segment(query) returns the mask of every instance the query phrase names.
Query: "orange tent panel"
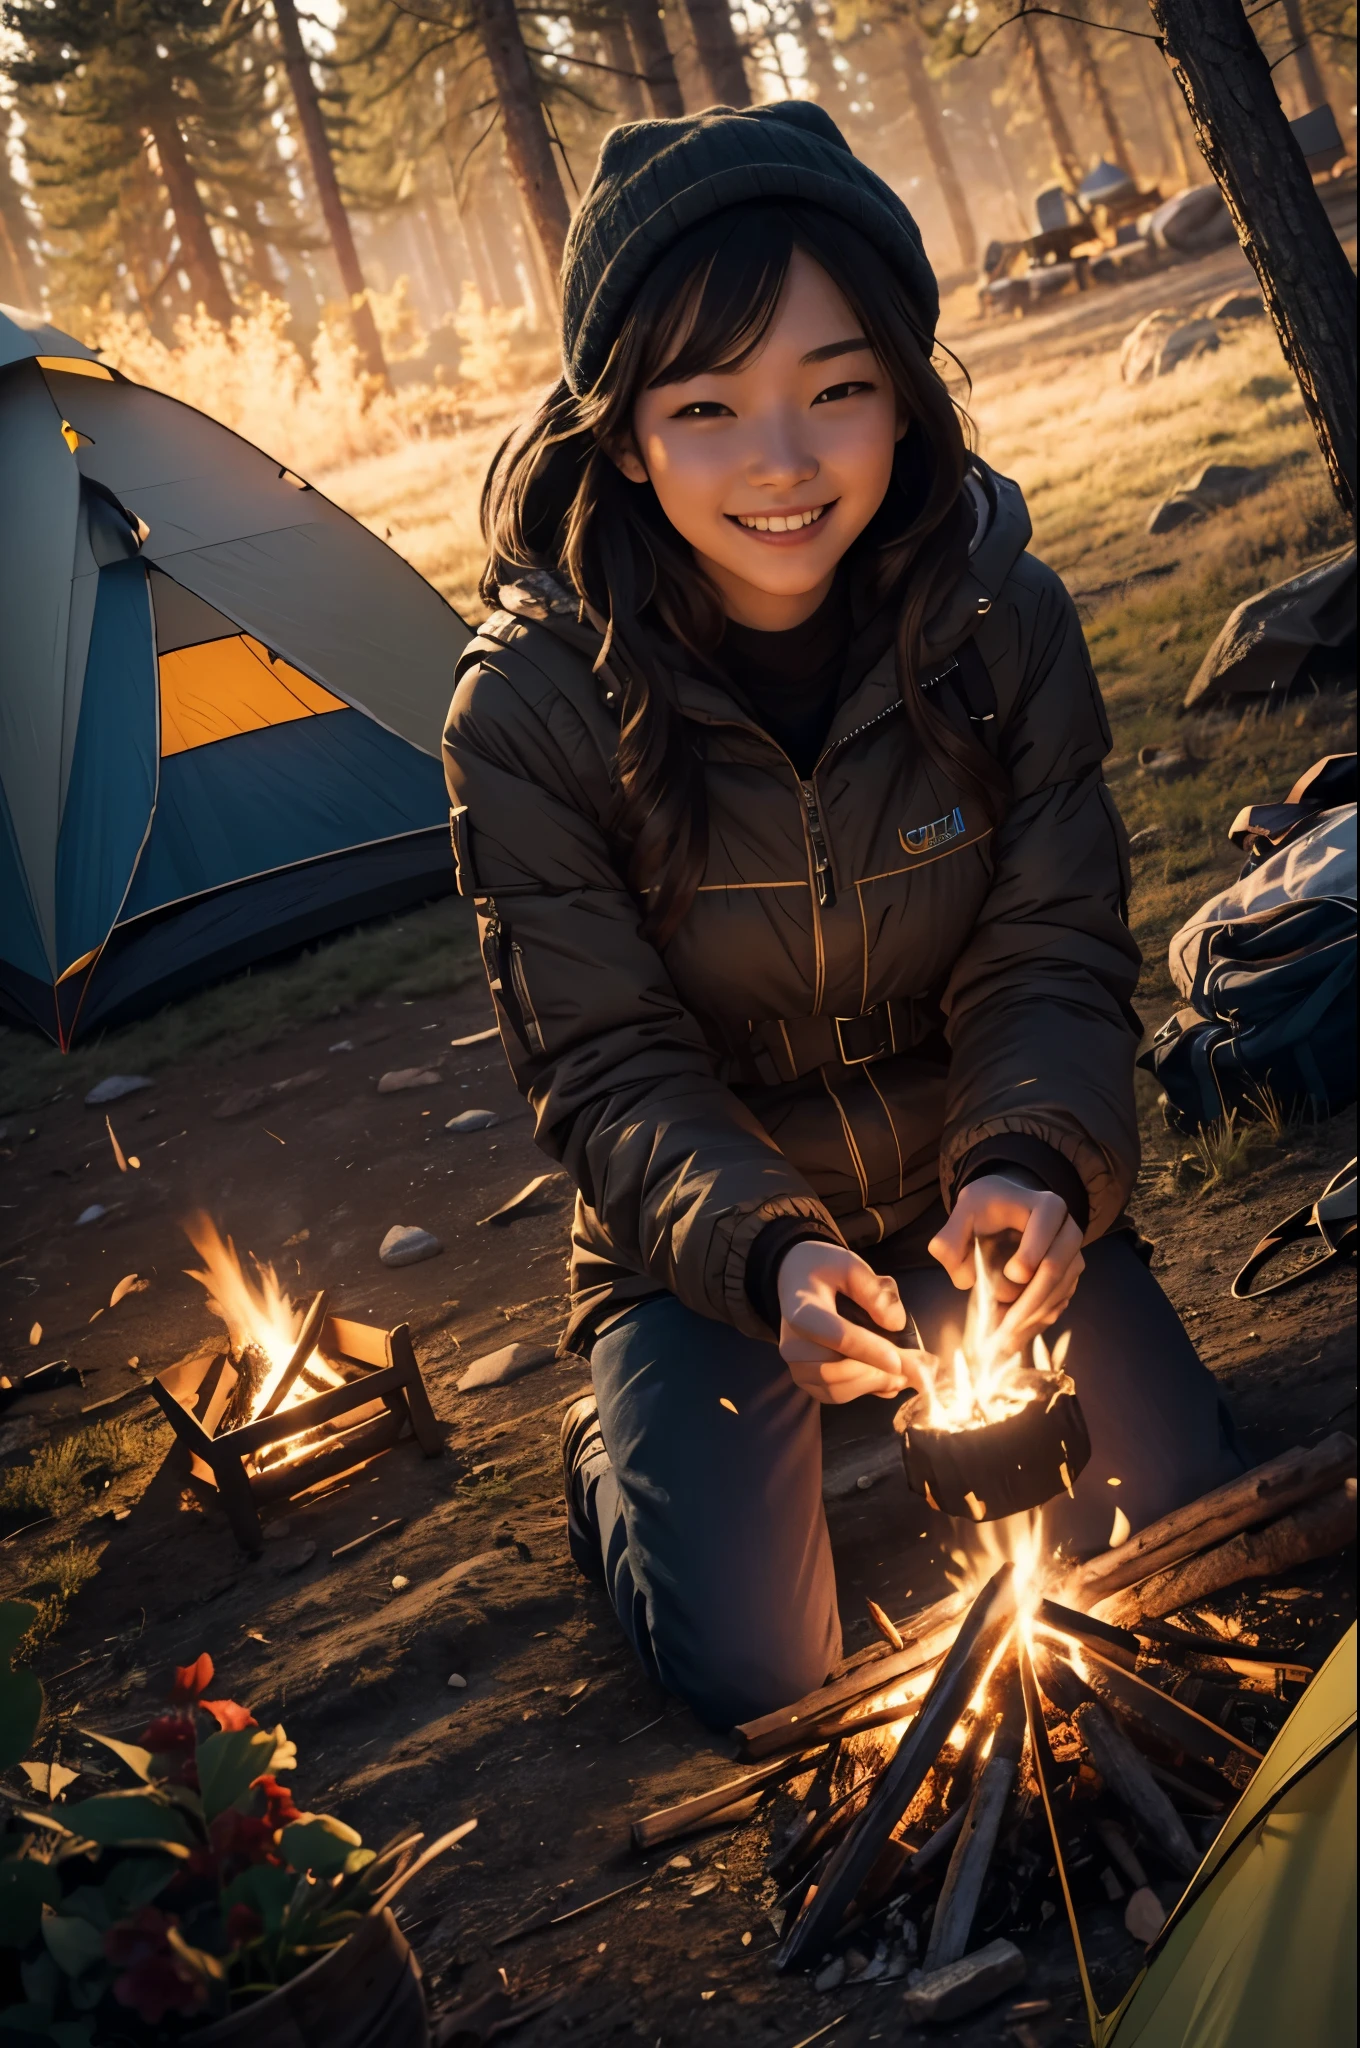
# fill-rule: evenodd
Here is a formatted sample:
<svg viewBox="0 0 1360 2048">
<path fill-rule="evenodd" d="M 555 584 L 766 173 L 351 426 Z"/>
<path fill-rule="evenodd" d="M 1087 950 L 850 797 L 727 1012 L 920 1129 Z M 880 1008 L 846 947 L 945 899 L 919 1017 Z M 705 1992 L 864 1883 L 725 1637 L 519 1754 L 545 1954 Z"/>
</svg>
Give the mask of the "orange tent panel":
<svg viewBox="0 0 1360 2048">
<path fill-rule="evenodd" d="M 261 728 L 347 708 L 346 703 L 282 659 L 271 659 L 267 649 L 249 634 L 197 644 L 160 655 L 161 753 L 165 757 Z"/>
</svg>

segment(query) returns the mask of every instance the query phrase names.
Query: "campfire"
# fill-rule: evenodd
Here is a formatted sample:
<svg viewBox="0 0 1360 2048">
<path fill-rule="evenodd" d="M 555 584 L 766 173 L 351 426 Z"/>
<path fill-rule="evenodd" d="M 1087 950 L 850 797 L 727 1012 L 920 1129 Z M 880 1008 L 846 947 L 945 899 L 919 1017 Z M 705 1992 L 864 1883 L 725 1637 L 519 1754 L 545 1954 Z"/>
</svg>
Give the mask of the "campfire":
<svg viewBox="0 0 1360 2048">
<path fill-rule="evenodd" d="M 638 1850 L 751 1818 L 774 1787 L 802 1779 L 800 1811 L 772 1848 L 766 1871 L 781 1889 L 780 1969 L 814 1969 L 826 1989 L 855 1961 L 854 1982 L 904 1976 L 910 2020 L 952 2020 L 1024 1979 L 1025 1957 L 1012 1940 L 987 1937 L 1024 1923 L 1022 1901 L 1053 1880 L 1073 1935 L 1093 2038 L 1101 2017 L 1082 1942 L 1081 1919 L 1093 1903 L 1125 1902 L 1125 1927 L 1146 1945 L 1166 1918 L 1151 1883 L 1188 1880 L 1244 1790 L 1309 1667 L 1212 1632 L 1213 1618 L 1165 1619 L 1244 1579 L 1290 1570 L 1352 1542 L 1356 1526 L 1356 1442 L 1344 1434 L 1276 1459 L 1131 1536 L 1119 1513 L 1107 1552 L 1072 1567 L 1045 1541 L 1042 1503 L 1070 1487 L 1090 1451 L 1061 1344 L 1028 1360 L 996 1352 L 996 1302 L 978 1287 L 963 1340 L 901 1424 L 909 1483 L 961 1522 L 955 1592 L 896 1624 L 869 1602 L 882 1642 L 854 1657 L 819 1691 L 735 1731 L 752 1771 L 707 1794 L 634 1823 Z"/>
<path fill-rule="evenodd" d="M 440 1454 L 443 1443 L 405 1323 L 389 1331 L 333 1316 L 323 1291 L 301 1309 L 286 1296 L 271 1265 L 256 1262 L 254 1279 L 208 1217 L 197 1215 L 185 1228 L 203 1266 L 189 1272 L 207 1291 L 209 1308 L 226 1326 L 226 1349 L 190 1359 L 154 1377 L 153 1390 L 188 1455 L 191 1481 L 218 1496 L 241 1547 L 256 1553 L 264 1542 L 259 1506 L 291 1499 L 335 1482 L 380 1454 L 409 1432 L 427 1457 Z"/>
</svg>

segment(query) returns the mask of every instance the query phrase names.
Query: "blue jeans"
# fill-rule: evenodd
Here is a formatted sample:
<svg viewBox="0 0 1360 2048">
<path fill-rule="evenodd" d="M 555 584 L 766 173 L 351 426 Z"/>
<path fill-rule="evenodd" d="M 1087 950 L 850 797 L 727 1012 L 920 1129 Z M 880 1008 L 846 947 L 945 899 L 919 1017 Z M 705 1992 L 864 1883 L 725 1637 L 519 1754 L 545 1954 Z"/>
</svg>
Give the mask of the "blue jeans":
<svg viewBox="0 0 1360 2048">
<path fill-rule="evenodd" d="M 593 1346 L 591 1362 L 605 1451 L 582 1467 L 588 1524 L 617 1613 L 646 1670 L 711 1726 L 725 1728 L 788 1703 L 822 1683 L 842 1651 L 834 1569 L 822 1500 L 821 1408 L 793 1382 L 776 1347 L 693 1312 L 668 1294 L 645 1300 L 609 1327 Z M 1081 1554 L 1105 1547 L 1117 1502 L 1135 1530 L 1240 1471 L 1214 1381 L 1130 1238 L 1120 1234 L 1087 1247 L 1085 1271 L 1069 1309 L 1049 1336 L 1072 1330 L 1066 1364 L 1078 1389 L 1092 1442 L 1092 1457 L 1074 1490 L 1046 1511 L 1045 1534 Z M 962 1321 L 963 1300 L 938 1265 L 894 1274 L 928 1349 L 939 1350 Z"/>
</svg>

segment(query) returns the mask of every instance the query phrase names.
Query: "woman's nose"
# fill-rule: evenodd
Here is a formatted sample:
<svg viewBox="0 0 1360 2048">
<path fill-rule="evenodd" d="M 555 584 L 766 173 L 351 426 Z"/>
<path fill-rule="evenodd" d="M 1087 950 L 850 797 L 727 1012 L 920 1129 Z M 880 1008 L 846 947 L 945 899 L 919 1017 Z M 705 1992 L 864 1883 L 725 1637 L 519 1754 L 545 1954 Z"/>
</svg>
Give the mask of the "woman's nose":
<svg viewBox="0 0 1360 2048">
<path fill-rule="evenodd" d="M 819 467 L 817 458 L 797 430 L 797 421 L 785 418 L 774 418 L 757 427 L 746 461 L 746 481 L 753 486 L 780 489 L 788 489 L 809 481 L 817 474 Z"/>
</svg>

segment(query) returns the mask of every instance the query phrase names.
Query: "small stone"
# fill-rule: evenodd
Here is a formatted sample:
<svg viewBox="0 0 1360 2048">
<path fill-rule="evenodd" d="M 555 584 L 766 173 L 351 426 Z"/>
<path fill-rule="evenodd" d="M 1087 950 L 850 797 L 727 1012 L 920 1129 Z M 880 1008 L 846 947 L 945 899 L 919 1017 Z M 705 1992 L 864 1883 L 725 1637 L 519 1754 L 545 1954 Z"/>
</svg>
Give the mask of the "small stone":
<svg viewBox="0 0 1360 2048">
<path fill-rule="evenodd" d="M 1141 1887 L 1132 1893 L 1125 1908 L 1124 1919 L 1125 1927 L 1130 1936 L 1145 1946 L 1155 1940 L 1165 1924 L 1166 1914 L 1156 1894 L 1148 1887 Z"/>
<path fill-rule="evenodd" d="M 457 1390 L 461 1392 L 480 1388 L 507 1384 L 551 1364 L 556 1356 L 554 1348 L 520 1342 L 514 1342 L 473 1361 L 457 1382 Z"/>
<path fill-rule="evenodd" d="M 868 1966 L 869 1960 L 862 1952 L 852 1948 L 846 1951 L 844 1958 L 847 1977 L 856 1978 L 861 1977 Z"/>
<path fill-rule="evenodd" d="M 96 1223 L 109 1213 L 105 1205 L 94 1203 L 86 1207 L 76 1219 L 76 1228 Z"/>
<path fill-rule="evenodd" d="M 424 1229 L 416 1226 L 394 1226 L 386 1234 L 379 1249 L 379 1258 L 387 1267 L 398 1268 L 418 1263 L 442 1253 L 444 1248 L 440 1240 Z"/>
<path fill-rule="evenodd" d="M 1023 1955 L 1013 1943 L 999 1939 L 943 1968 L 913 1974 L 904 2001 L 907 2017 L 914 2025 L 960 2018 L 1023 1981 L 1027 1970 Z"/>
<path fill-rule="evenodd" d="M 343 1039 L 327 1047 L 331 1055 L 350 1052 L 354 1050 L 353 1040 Z"/>
<path fill-rule="evenodd" d="M 699 1879 L 691 1888 L 689 1897 L 697 1899 L 710 1895 L 720 1887 L 722 1880 L 717 1876 L 710 1876 Z"/>
<path fill-rule="evenodd" d="M 1152 851 L 1162 843 L 1165 835 L 1162 826 L 1154 825 L 1142 829 L 1131 835 L 1129 843 L 1130 853 L 1140 854 Z"/>
<path fill-rule="evenodd" d="M 1149 744 L 1140 748 L 1137 757 L 1140 772 L 1156 780 L 1167 782 L 1194 774 L 1202 764 L 1182 746 Z"/>
<path fill-rule="evenodd" d="M 692 1867 L 692 1859 L 680 1853 L 668 1861 L 665 1868 L 681 1871 L 689 1871 Z"/>
<path fill-rule="evenodd" d="M 266 1090 L 262 1087 L 247 1087 L 230 1090 L 224 1094 L 213 1112 L 214 1117 L 219 1120 L 231 1119 L 251 1112 L 263 1106 L 266 1099 Z"/>
<path fill-rule="evenodd" d="M 869 1491 L 875 1483 L 875 1475 L 865 1473 L 858 1476 L 855 1483 L 858 1491 Z"/>
<path fill-rule="evenodd" d="M 439 1084 L 443 1077 L 438 1071 L 427 1067 L 392 1070 L 383 1074 L 377 1083 L 377 1091 L 383 1095 Z"/>
<path fill-rule="evenodd" d="M 276 1096 L 288 1095 L 299 1091 L 324 1078 L 324 1069 L 310 1069 L 303 1072 L 271 1083 L 269 1093 Z"/>
<path fill-rule="evenodd" d="M 312 1539 L 299 1539 L 285 1543 L 279 1543 L 271 1555 L 270 1562 L 272 1571 L 279 1576 L 289 1575 L 306 1567 L 317 1555 L 317 1545 Z"/>
<path fill-rule="evenodd" d="M 1261 292 L 1234 287 L 1212 302 L 1207 309 L 1207 317 L 1216 320 L 1240 320 L 1264 317 L 1265 309 Z"/>
<path fill-rule="evenodd" d="M 456 1672 L 449 1675 L 446 1683 L 448 1689 L 461 1691 L 467 1689 L 468 1681 L 466 1677 Z"/>
<path fill-rule="evenodd" d="M 445 1123 L 445 1129 L 456 1134 L 468 1134 L 498 1125 L 501 1119 L 497 1113 L 488 1109 L 468 1109 L 456 1115 Z"/>
<path fill-rule="evenodd" d="M 910 1965 L 910 1958 L 906 1949 L 901 1943 L 895 1943 L 889 1950 L 886 1960 L 883 1974 L 886 1980 L 899 1980 L 907 1975 Z"/>
<path fill-rule="evenodd" d="M 846 1978 L 846 1959 L 842 1956 L 836 1956 L 814 1976 L 813 1987 L 816 1992 L 829 1992 L 839 1987 Z"/>
<path fill-rule="evenodd" d="M 113 1075 L 100 1082 L 87 1093 L 84 1099 L 86 1106 L 96 1107 L 115 1102 L 154 1085 L 151 1079 L 145 1076 Z"/>
<path fill-rule="evenodd" d="M 392 1590 L 399 1592 L 408 1589 L 411 1583 L 409 1577 L 403 1574 L 395 1574 L 390 1582 Z"/>
<path fill-rule="evenodd" d="M 1205 516 L 1203 509 L 1187 494 L 1177 492 L 1156 504 L 1147 522 L 1146 530 L 1149 535 L 1158 536 L 1174 531 L 1184 524 Z"/>
<path fill-rule="evenodd" d="M 751 1945 L 753 1938 L 751 1931 L 744 1931 L 741 1937 L 741 1945 L 745 1948 Z"/>
</svg>

